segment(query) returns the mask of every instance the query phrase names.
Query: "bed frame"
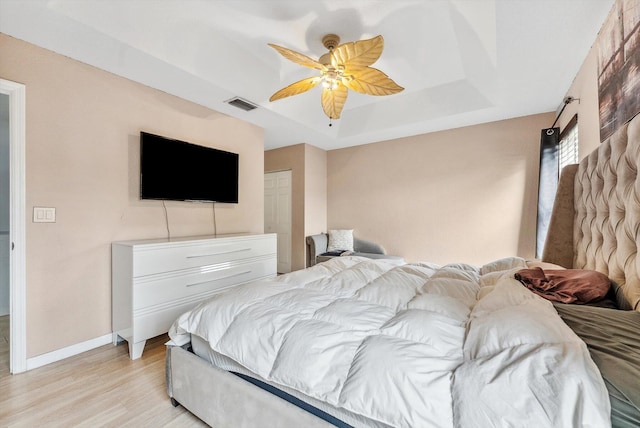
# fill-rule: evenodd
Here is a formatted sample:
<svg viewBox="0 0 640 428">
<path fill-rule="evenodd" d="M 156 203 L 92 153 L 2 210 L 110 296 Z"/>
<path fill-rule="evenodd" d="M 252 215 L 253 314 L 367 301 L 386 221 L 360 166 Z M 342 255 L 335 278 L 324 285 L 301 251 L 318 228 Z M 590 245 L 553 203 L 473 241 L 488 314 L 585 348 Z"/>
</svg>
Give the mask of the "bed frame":
<svg viewBox="0 0 640 428">
<path fill-rule="evenodd" d="M 550 223 L 548 236 L 542 260 L 569 268 L 590 269 L 605 273 L 618 285 L 618 289 L 635 310 L 640 310 L 640 255 L 637 250 L 640 239 L 640 179 L 637 172 L 640 167 L 640 116 L 637 116 L 619 130 L 578 165 L 569 166 L 563 170 Z M 171 346 L 167 348 L 166 361 L 167 391 L 174 405 L 181 404 L 209 425 L 217 427 L 252 427 L 265 425 L 283 427 L 324 427 L 332 425 L 272 394 L 261 389 L 234 375 L 213 366 L 181 347 Z"/>
<path fill-rule="evenodd" d="M 168 346 L 166 356 L 166 375 L 167 391 L 174 406 L 182 405 L 209 425 L 215 427 L 250 427 L 263 426 L 286 427 L 333 427 L 333 425 L 290 403 L 250 383 L 231 373 L 213 366 L 183 347 Z"/>
<path fill-rule="evenodd" d="M 596 270 L 609 276 L 630 305 L 630 309 L 640 310 L 640 254 L 637 249 L 640 244 L 640 178 L 637 173 L 640 168 L 640 115 L 638 114 L 577 165 L 566 166 L 562 171 L 542 259 L 568 268 Z"/>
</svg>

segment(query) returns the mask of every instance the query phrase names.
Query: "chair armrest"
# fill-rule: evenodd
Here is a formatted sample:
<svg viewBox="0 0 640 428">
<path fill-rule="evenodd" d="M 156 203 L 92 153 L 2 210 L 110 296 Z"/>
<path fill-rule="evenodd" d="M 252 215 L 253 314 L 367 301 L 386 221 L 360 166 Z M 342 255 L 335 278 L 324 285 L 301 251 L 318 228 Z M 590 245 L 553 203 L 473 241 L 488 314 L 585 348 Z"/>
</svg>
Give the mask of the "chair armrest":
<svg viewBox="0 0 640 428">
<path fill-rule="evenodd" d="M 379 244 L 354 237 L 354 252 L 377 254 L 386 254 L 385 249 Z"/>
<path fill-rule="evenodd" d="M 316 264 L 316 257 L 321 254 L 327 252 L 328 240 L 328 236 L 325 234 L 318 234 L 316 235 L 309 236 L 306 238 L 307 248 L 307 267 L 310 267 Z"/>
</svg>

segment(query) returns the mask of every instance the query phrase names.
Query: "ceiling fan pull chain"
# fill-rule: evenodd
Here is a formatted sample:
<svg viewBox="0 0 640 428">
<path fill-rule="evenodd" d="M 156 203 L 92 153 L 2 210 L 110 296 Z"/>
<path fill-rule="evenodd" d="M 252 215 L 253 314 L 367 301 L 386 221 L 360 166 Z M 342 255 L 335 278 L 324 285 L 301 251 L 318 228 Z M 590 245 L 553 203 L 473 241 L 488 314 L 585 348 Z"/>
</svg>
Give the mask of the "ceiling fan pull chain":
<svg viewBox="0 0 640 428">
<path fill-rule="evenodd" d="M 332 117 L 329 117 L 330 121 L 329 122 L 329 127 L 332 127 Z"/>
</svg>

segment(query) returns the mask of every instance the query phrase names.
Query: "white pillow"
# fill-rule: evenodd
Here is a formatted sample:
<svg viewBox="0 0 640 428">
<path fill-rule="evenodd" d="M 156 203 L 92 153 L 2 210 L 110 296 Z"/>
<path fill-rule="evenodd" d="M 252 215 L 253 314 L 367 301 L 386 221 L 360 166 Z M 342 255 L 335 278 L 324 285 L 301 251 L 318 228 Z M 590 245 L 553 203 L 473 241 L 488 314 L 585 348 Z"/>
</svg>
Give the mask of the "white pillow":
<svg viewBox="0 0 640 428">
<path fill-rule="evenodd" d="M 510 270 L 516 268 L 527 268 L 527 264 L 523 258 L 517 257 L 505 257 L 507 258 L 500 259 L 484 265 L 481 267 L 480 272 L 481 275 L 485 275 L 489 273 L 499 271 Z"/>
<path fill-rule="evenodd" d="M 349 230 L 329 230 L 328 235 L 328 243 L 327 252 L 338 251 L 340 250 L 345 251 L 354 251 L 353 238 L 353 229 Z"/>
</svg>

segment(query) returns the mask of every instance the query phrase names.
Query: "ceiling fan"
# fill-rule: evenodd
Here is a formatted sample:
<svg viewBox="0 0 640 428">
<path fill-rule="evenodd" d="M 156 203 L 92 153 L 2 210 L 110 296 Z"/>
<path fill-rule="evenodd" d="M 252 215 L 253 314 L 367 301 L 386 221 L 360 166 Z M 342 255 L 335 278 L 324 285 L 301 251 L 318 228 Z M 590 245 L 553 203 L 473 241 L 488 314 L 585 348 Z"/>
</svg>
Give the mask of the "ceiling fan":
<svg viewBox="0 0 640 428">
<path fill-rule="evenodd" d="M 323 88 L 321 101 L 324 112 L 331 119 L 339 119 L 350 89 L 360 93 L 379 96 L 400 93 L 404 88 L 398 85 L 383 72 L 374 68 L 370 67 L 381 55 L 384 45 L 383 37 L 379 35 L 370 39 L 346 43 L 339 45 L 340 37 L 334 34 L 328 34 L 323 37 L 322 42 L 329 52 L 321 56 L 317 61 L 305 55 L 274 44 L 268 44 L 284 57 L 302 66 L 318 70 L 320 75 L 298 81 L 278 91 L 271 96 L 270 102 L 283 98 L 303 93 L 322 83 Z"/>
</svg>

